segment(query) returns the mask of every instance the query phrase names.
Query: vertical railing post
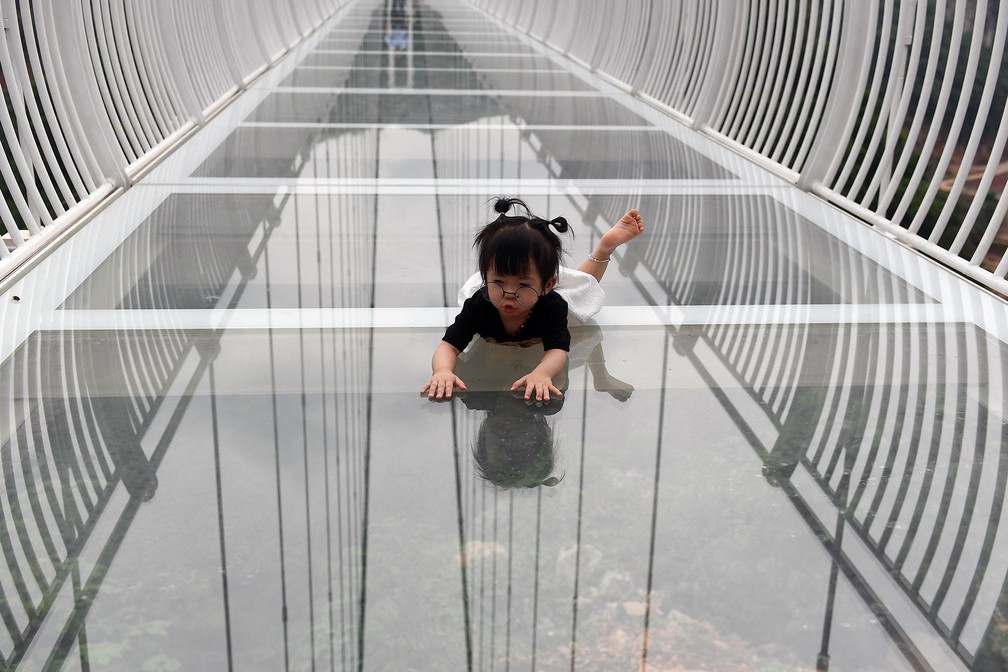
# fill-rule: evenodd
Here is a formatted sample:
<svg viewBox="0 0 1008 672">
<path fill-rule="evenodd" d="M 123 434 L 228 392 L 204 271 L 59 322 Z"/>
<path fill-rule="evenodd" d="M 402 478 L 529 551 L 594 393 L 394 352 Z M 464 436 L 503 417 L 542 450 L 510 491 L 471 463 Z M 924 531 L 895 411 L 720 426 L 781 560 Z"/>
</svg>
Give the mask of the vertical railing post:
<svg viewBox="0 0 1008 672">
<path fill-rule="evenodd" d="M 705 80 L 699 83 L 702 91 L 698 94 L 692 125 L 693 130 L 700 130 L 711 125 L 713 115 L 721 99 L 726 79 L 725 75 L 732 61 L 733 46 L 736 42 L 735 37 L 740 13 L 744 11 L 742 4 L 729 0 L 728 2 L 718 1 L 714 3 L 715 22 L 717 26 L 714 32 L 716 42 L 710 52 L 715 56 Z"/>
<path fill-rule="evenodd" d="M 811 143 L 812 148 L 800 173 L 797 184 L 803 190 L 810 191 L 823 181 L 838 152 L 842 154 L 845 150 L 850 131 L 859 113 L 858 102 L 863 93 L 857 84 L 862 81 L 861 72 L 871 62 L 865 50 L 870 47 L 868 39 L 875 32 L 868 22 L 870 14 L 858 0 L 845 0 L 843 8 L 843 26 L 838 60 L 823 119 Z"/>
</svg>

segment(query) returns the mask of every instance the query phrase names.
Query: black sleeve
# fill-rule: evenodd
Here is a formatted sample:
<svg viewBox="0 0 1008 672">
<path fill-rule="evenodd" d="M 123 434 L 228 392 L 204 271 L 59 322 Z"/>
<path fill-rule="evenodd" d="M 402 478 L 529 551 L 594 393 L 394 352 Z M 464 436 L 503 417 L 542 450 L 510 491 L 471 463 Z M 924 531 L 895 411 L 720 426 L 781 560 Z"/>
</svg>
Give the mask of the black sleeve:
<svg viewBox="0 0 1008 672">
<path fill-rule="evenodd" d="M 554 349 L 570 350 L 571 338 L 567 322 L 568 307 L 566 302 L 557 292 L 551 292 L 552 297 L 548 305 L 549 310 L 544 312 L 544 321 L 542 329 L 542 338 L 544 351 Z"/>
<path fill-rule="evenodd" d="M 462 309 L 453 322 L 447 329 L 442 340 L 450 344 L 460 351 L 464 350 L 469 344 L 477 332 L 479 323 L 478 312 L 478 303 L 481 299 L 480 294 L 475 294 L 464 302 Z"/>
</svg>

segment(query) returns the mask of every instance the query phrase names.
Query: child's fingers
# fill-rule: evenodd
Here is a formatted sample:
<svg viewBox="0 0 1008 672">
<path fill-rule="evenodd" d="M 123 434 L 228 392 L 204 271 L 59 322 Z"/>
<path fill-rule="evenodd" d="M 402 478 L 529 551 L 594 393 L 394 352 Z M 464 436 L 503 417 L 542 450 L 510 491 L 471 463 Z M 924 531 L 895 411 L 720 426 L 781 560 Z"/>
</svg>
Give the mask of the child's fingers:
<svg viewBox="0 0 1008 672">
<path fill-rule="evenodd" d="M 468 391 L 465 384 L 458 376 L 448 380 L 431 378 L 420 390 L 421 397 L 426 394 L 431 400 L 451 399 L 454 387 L 458 387 L 461 391 Z"/>
<path fill-rule="evenodd" d="M 555 397 L 559 398 L 563 396 L 561 391 L 551 383 L 543 386 L 543 402 L 549 402 L 551 393 Z"/>
<path fill-rule="evenodd" d="M 444 382 L 440 380 L 436 381 L 432 381 L 432 382 L 428 391 L 428 399 L 442 399 L 444 392 Z"/>
</svg>

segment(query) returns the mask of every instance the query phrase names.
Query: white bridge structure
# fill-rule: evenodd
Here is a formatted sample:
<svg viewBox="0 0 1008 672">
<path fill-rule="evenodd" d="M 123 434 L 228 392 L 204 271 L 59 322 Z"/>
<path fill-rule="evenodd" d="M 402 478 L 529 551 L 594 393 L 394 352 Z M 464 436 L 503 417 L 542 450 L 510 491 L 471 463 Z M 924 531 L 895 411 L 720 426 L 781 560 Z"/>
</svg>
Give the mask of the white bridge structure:
<svg viewBox="0 0 1008 672">
<path fill-rule="evenodd" d="M 1008 5 L 999 0 L 2 0 L 0 171 L 0 669 L 718 669 L 1000 670 L 1008 667 L 1008 506 Z M 589 324 L 575 327 L 563 398 L 548 409 L 516 403 L 505 391 L 529 351 L 477 342 L 462 358 L 469 394 L 443 405 L 418 399 L 435 345 L 456 312 L 455 290 L 475 268 L 472 238 L 496 195 L 521 195 L 537 213 L 567 216 L 575 236 L 563 241 L 572 265 L 631 206 L 644 213 L 646 233 L 616 252 L 602 282 L 608 301 Z M 526 455 L 520 489 L 492 480 L 518 454 Z M 516 427 L 549 437 L 545 454 L 517 446 Z"/>
<path fill-rule="evenodd" d="M 769 0 L 693 2 L 645 0 L 611 3 L 600 0 L 474 0 L 475 6 L 654 105 L 695 130 L 719 140 L 787 179 L 996 291 L 1008 293 L 1008 241 L 1005 146 L 1008 137 L 1004 65 L 1008 15 L 984 0 L 858 2 Z M 4 6 L 5 45 L 1 54 L 6 108 L 0 113 L 7 159 L 3 169 L 5 246 L 0 248 L 3 259 L 46 229 L 67 227 L 138 179 L 145 167 L 161 157 L 331 16 L 343 3 L 336 0 L 213 2 L 111 2 L 97 6 L 13 1 Z M 7 260 L 0 268 L 7 274 L 16 262 Z"/>
</svg>

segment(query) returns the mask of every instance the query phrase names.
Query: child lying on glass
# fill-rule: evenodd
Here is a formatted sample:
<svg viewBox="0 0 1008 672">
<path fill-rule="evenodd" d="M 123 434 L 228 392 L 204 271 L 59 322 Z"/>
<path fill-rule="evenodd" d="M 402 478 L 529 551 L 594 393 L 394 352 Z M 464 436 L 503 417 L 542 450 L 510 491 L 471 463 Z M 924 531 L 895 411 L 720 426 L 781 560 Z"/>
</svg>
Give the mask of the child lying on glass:
<svg viewBox="0 0 1008 672">
<path fill-rule="evenodd" d="M 631 240 L 643 231 L 641 215 L 632 208 L 601 238 L 593 253 L 574 271 L 559 266 L 563 245 L 555 232 L 566 233 L 570 227 L 562 216 L 549 221 L 533 216 L 525 203 L 519 199 L 497 199 L 494 207 L 499 216 L 477 233 L 474 245 L 477 249 L 479 271 L 460 289 L 460 298 L 465 296 L 461 311 L 445 334 L 432 359 L 432 375 L 419 393 L 433 400 L 450 399 L 454 388 L 466 390 L 465 384 L 455 373 L 458 356 L 478 333 L 489 342 L 527 347 L 541 342 L 544 352 L 538 366 L 512 384 L 511 392 L 523 388 L 526 402 L 547 403 L 552 395 L 559 398 L 562 394 L 552 379 L 564 369 L 570 344 L 568 312 L 577 314 L 583 321 L 599 310 L 603 294 L 598 286 L 611 255 L 617 247 Z M 512 216 L 505 214 L 513 207 L 520 213 Z M 570 307 L 562 294 L 572 300 Z"/>
</svg>

